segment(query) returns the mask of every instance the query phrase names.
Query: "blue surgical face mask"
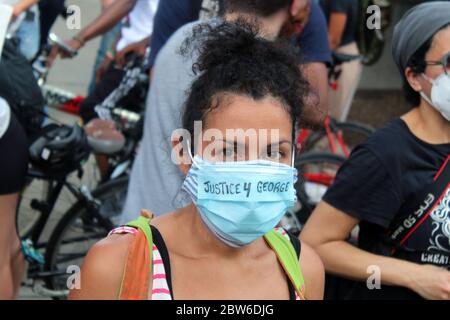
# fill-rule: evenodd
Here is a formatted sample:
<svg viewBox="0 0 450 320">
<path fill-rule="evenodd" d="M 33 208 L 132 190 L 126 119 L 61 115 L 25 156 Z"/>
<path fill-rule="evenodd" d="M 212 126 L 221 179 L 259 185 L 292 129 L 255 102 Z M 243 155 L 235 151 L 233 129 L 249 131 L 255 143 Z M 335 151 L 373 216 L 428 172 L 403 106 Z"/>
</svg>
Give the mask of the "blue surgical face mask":
<svg viewBox="0 0 450 320">
<path fill-rule="evenodd" d="M 194 156 L 192 165 L 183 185 L 183 189 L 188 192 L 196 206 L 204 223 L 215 236 L 226 244 L 232 247 L 241 247 L 251 243 L 276 227 L 287 210 L 295 205 L 296 195 L 294 185 L 297 179 L 297 171 L 295 167 L 264 160 L 210 163 L 204 160 L 199 156 Z"/>
</svg>

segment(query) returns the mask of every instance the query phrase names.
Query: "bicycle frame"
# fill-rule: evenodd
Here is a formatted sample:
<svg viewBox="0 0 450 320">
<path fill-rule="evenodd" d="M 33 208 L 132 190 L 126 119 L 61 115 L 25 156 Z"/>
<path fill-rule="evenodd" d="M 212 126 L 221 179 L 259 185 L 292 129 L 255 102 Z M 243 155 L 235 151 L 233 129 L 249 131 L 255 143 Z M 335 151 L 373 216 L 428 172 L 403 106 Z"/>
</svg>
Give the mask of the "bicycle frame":
<svg viewBox="0 0 450 320">
<path fill-rule="evenodd" d="M 327 137 L 328 145 L 330 149 L 333 154 L 337 154 L 338 150 L 338 146 L 339 146 L 343 153 L 346 158 L 349 158 L 350 152 L 344 140 L 342 130 L 339 130 L 334 124 L 334 120 L 330 116 L 326 116 L 324 123 L 324 129 Z M 303 146 L 312 133 L 310 129 L 301 129 L 297 139 L 297 143 Z M 336 142 L 339 143 L 337 147 Z"/>
<path fill-rule="evenodd" d="M 40 202 L 33 198 L 31 206 L 36 210 L 40 212 L 40 217 L 32 229 L 30 235 L 27 239 L 31 239 L 34 249 L 44 249 L 49 244 L 46 242 L 39 242 L 40 239 L 64 187 L 75 197 L 77 201 L 85 204 L 90 216 L 95 218 L 108 230 L 113 228 L 112 224 L 98 212 L 98 203 L 92 196 L 86 187 L 82 186 L 78 188 L 67 182 L 67 176 L 52 176 L 41 172 L 37 170 L 31 169 L 28 173 L 28 177 L 32 179 L 47 180 L 50 184 L 50 189 L 45 200 Z M 29 259 L 30 263 L 28 270 L 28 278 L 33 280 L 60 275 L 66 272 L 59 270 L 55 271 L 45 270 L 44 266 L 36 261 Z"/>
</svg>

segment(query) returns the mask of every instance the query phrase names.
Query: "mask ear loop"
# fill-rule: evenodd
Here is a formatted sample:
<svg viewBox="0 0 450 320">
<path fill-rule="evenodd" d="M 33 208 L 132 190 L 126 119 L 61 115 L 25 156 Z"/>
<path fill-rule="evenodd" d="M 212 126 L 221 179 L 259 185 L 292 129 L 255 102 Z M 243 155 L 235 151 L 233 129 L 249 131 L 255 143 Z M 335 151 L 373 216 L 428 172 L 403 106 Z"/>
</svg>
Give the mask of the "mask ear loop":
<svg viewBox="0 0 450 320">
<path fill-rule="evenodd" d="M 434 104 L 430 98 L 422 91 L 420 91 L 420 94 L 423 99 L 432 106 L 434 106 Z M 421 77 L 423 78 L 432 85 L 434 85 L 434 81 L 427 76 L 423 73 L 421 73 Z"/>
<path fill-rule="evenodd" d="M 292 149 L 292 154 L 291 167 L 294 167 L 295 165 L 296 149 L 295 144 L 293 144 Z"/>
<path fill-rule="evenodd" d="M 191 151 L 190 140 L 187 139 L 186 142 L 187 146 L 187 150 L 192 162 L 196 165 L 198 166 L 198 163 L 193 156 Z"/>
<path fill-rule="evenodd" d="M 292 123 L 293 128 L 292 137 L 292 156 L 291 165 L 293 168 L 295 164 L 296 150 L 296 122 L 294 119 Z"/>
<path fill-rule="evenodd" d="M 430 79 L 426 74 L 422 73 L 421 74 L 422 78 L 423 78 L 427 81 L 432 85 L 434 84 L 434 80 Z"/>
</svg>

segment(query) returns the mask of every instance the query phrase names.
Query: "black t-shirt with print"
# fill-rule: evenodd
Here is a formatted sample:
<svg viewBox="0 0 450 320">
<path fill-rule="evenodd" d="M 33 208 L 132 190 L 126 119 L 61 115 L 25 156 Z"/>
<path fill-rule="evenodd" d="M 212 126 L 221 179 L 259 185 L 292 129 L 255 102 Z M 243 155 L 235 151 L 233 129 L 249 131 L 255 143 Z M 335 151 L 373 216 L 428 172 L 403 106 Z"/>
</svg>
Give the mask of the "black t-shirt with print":
<svg viewBox="0 0 450 320">
<path fill-rule="evenodd" d="M 358 246 L 366 251 L 386 256 L 390 255 L 390 247 L 382 240 L 388 229 L 394 225 L 402 217 L 401 208 L 406 204 L 428 185 L 431 184 L 450 153 L 450 144 L 432 145 L 425 142 L 413 135 L 404 121 L 400 119 L 396 119 L 380 130 L 353 151 L 349 159 L 339 170 L 335 182 L 329 189 L 324 197 L 324 201 L 336 208 L 360 220 L 360 228 Z M 424 258 L 428 260 L 436 248 L 450 255 L 450 191 L 447 194 L 424 223 L 417 229 L 404 245 L 408 248 L 425 252 Z M 405 288 L 392 287 L 382 285 L 382 290 L 368 290 L 365 283 L 355 283 L 344 298 L 363 299 L 411 299 L 420 298 L 417 294 Z M 443 266 L 449 268 L 450 263 L 444 261 Z"/>
</svg>

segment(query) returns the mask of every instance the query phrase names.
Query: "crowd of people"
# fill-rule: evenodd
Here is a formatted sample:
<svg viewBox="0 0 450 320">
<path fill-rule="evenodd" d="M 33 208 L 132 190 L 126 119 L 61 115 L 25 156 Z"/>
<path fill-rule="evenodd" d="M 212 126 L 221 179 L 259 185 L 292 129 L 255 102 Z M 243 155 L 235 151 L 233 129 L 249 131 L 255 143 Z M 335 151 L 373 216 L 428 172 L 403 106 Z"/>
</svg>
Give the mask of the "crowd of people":
<svg viewBox="0 0 450 320">
<path fill-rule="evenodd" d="M 103 0 L 101 14 L 64 44 L 73 51 L 56 46 L 49 59 L 50 66 L 57 57 L 70 58 L 94 37 L 102 36 L 87 96 L 79 108 L 84 125 L 101 116 L 98 107 L 125 79 L 127 63 L 138 59 L 151 78 L 146 101 L 133 87 L 122 97 L 121 104 L 132 107 L 145 103 L 143 136 L 132 168 L 120 226 L 92 247 L 84 260 L 81 271 L 81 289 L 71 290 L 70 299 L 225 299 L 285 300 L 322 299 L 450 299 L 450 1 L 426 1 L 411 8 L 395 26 L 392 42 L 392 57 L 404 82 L 404 93 L 411 110 L 404 115 L 391 121 L 354 149 L 297 238 L 279 226 L 281 218 L 297 201 L 295 182 L 303 176 L 293 165 L 302 152 L 296 138 L 300 128 L 320 128 L 329 114 L 339 121 L 346 120 L 362 71 L 361 58 L 343 63 L 339 89 L 330 89 L 328 70 L 335 54 L 359 56 L 356 34 L 362 14 L 357 0 Z M 13 96 L 3 95 L 0 88 L 0 298 L 17 298 L 24 266 L 15 224 L 18 199 L 24 185 L 28 164 L 28 146 L 31 140 Z M 64 12 L 64 1 L 36 0 L 0 0 L 11 7 L 11 22 L 3 26 L 8 35 L 0 62 L 0 85 L 12 53 L 30 65 L 44 44 L 56 16 Z M 367 281 L 373 269 L 379 270 L 380 288 L 372 288 Z M 100 172 L 106 172 L 109 160 L 103 155 L 97 155 Z M 257 132 L 253 140 L 247 132 Z M 356 239 L 349 236 L 356 231 Z"/>
</svg>

